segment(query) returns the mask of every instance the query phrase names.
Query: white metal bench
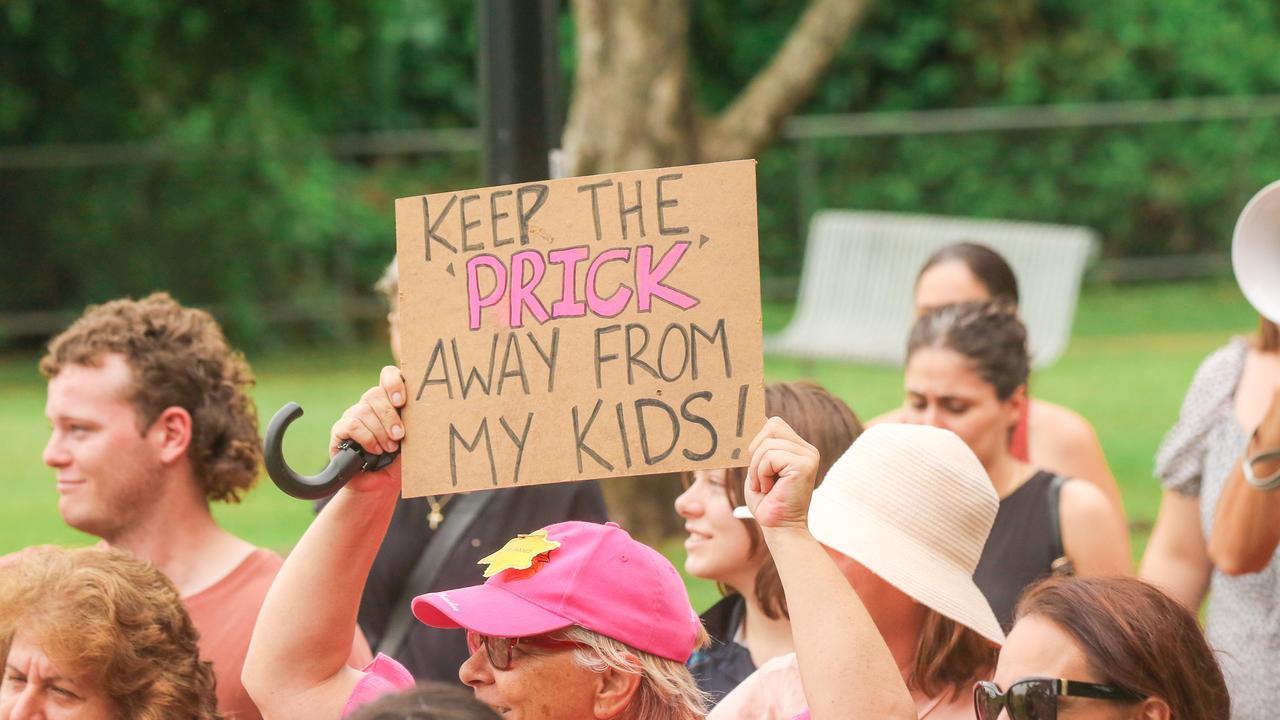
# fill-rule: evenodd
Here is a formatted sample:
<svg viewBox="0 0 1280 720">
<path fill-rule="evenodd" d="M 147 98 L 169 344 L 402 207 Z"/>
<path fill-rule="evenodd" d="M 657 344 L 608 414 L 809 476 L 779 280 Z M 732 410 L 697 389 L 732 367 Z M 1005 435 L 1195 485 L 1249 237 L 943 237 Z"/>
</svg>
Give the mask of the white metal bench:
<svg viewBox="0 0 1280 720">
<path fill-rule="evenodd" d="M 1096 233 L 1083 227 L 922 215 L 830 210 L 817 213 L 812 220 L 794 317 L 783 331 L 766 339 L 765 348 L 768 353 L 798 357 L 839 359 L 901 365 L 913 316 L 913 285 L 920 268 L 933 251 L 947 244 L 967 240 L 986 244 L 1003 255 L 1013 267 L 1019 283 L 1022 316 L 1027 326 L 1034 365 L 1041 368 L 1054 362 L 1067 347 L 1083 271 L 1098 242 Z"/>
</svg>

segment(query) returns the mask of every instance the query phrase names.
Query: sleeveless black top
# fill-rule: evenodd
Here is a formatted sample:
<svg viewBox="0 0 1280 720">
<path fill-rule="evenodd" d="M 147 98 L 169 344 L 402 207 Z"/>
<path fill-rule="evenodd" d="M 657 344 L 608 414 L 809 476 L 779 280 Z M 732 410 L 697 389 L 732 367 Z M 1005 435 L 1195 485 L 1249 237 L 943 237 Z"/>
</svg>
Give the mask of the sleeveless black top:
<svg viewBox="0 0 1280 720">
<path fill-rule="evenodd" d="M 1062 542 L 1058 519 L 1055 515 L 1058 509 L 1057 494 L 1061 487 L 1053 473 L 1042 470 L 1037 472 L 1013 493 L 1001 500 L 996 518 L 974 574 L 974 581 L 987 599 L 1004 630 L 1010 630 L 1017 601 L 1025 588 L 1036 581 L 1051 574 L 1053 562 L 1061 555 Z"/>
<path fill-rule="evenodd" d="M 708 647 L 695 651 L 687 664 L 699 688 L 709 696 L 709 706 L 714 706 L 756 669 L 748 649 L 734 640 L 745 618 L 745 599 L 739 593 L 730 593 L 701 615 L 703 623 L 712 641 Z"/>
</svg>

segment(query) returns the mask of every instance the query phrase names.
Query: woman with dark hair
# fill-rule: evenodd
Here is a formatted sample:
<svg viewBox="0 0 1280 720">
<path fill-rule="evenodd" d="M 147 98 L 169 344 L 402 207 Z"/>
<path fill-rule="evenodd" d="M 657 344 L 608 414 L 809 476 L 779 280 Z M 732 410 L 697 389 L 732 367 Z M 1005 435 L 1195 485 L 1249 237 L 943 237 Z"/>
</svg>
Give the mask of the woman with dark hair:
<svg viewBox="0 0 1280 720">
<path fill-rule="evenodd" d="M 977 720 L 1127 719 L 1160 720 L 1229 720 L 1232 708 L 1221 670 L 1192 613 L 1150 585 L 1130 578 L 1106 578 L 1050 578 L 1032 587 L 1018 604 L 1017 621 L 1000 654 L 993 682 L 980 682 L 974 689 Z"/>
<path fill-rule="evenodd" d="M 1280 447 L 1280 331 L 1275 323 L 1262 317 L 1256 338 L 1237 337 L 1203 361 L 1186 393 L 1178 421 L 1165 437 L 1156 457 L 1156 472 L 1164 487 L 1160 511 L 1144 557 L 1140 576 L 1161 587 L 1193 612 L 1209 597 L 1205 615 L 1208 638 L 1224 654 L 1223 667 L 1238 718 L 1271 718 L 1280 702 L 1280 684 L 1273 679 L 1272 669 L 1280 657 L 1280 624 L 1275 621 L 1280 590 L 1280 554 L 1276 554 L 1276 527 L 1280 505 L 1267 479 L 1280 468 L 1260 455 Z M 1255 483 L 1249 483 L 1244 475 L 1246 461 Z"/>
<path fill-rule="evenodd" d="M 957 242 L 938 249 L 925 262 L 918 273 L 915 286 L 915 302 L 917 315 L 943 305 L 984 300 L 998 300 L 1017 307 L 1020 298 L 1016 275 L 1004 257 L 989 247 L 975 242 Z"/>
<path fill-rule="evenodd" d="M 949 305 L 928 312 L 915 323 L 908 342 L 904 404 L 900 414 L 903 422 L 931 425 L 953 431 L 968 444 L 986 470 L 1000 500 L 999 512 L 974 576 L 1005 628 L 1010 626 L 1016 601 L 1024 588 L 1049 573 L 1073 571 L 1083 575 L 1127 574 L 1130 570 L 1127 531 L 1121 516 L 1097 487 L 1030 464 L 1016 457 L 1010 448 L 1012 434 L 1026 410 L 1029 365 L 1025 329 L 1011 307 L 1003 303 L 992 301 Z"/>
<path fill-rule="evenodd" d="M 1063 475 L 1089 481 L 1103 491 L 1123 515 L 1123 507 L 1119 490 L 1092 425 L 1085 418 L 1065 407 L 1037 398 L 1028 398 L 1025 409 L 1010 438 L 1010 451 L 1014 457 L 1054 471 Z M 991 300 L 1003 302 L 1016 307 L 1020 300 L 1017 280 L 1012 268 L 1000 254 L 988 247 L 974 242 L 958 242 L 941 248 L 927 259 L 916 278 L 914 297 L 917 317 L 935 308 L 954 303 Z M 894 411 L 872 421 L 901 421 L 900 411 Z"/>
<path fill-rule="evenodd" d="M 686 571 L 691 575 L 715 581 L 726 596 L 701 616 L 713 643 L 695 653 L 689 663 L 690 670 L 713 705 L 768 660 L 794 651 L 788 608 L 777 570 L 754 520 L 734 518 L 734 508 L 744 505 L 745 467 L 692 472 L 685 477 L 686 489 L 675 501 L 675 509 L 685 520 Z M 817 448 L 820 458 L 817 476 L 819 483 L 831 465 L 860 434 L 863 426 L 848 405 L 818 385 L 807 382 L 768 383 L 765 389 L 766 416 L 781 418 L 799 435 Z"/>
<path fill-rule="evenodd" d="M 199 660 L 197 633 L 173 584 L 153 567 L 115 550 L 92 548 L 73 550 L 44 547 L 29 549 L 8 560 L 0 571 L 0 657 L 5 667 L 0 692 L 0 720 L 39 718 L 70 720 L 218 720 L 212 664 Z"/>
</svg>

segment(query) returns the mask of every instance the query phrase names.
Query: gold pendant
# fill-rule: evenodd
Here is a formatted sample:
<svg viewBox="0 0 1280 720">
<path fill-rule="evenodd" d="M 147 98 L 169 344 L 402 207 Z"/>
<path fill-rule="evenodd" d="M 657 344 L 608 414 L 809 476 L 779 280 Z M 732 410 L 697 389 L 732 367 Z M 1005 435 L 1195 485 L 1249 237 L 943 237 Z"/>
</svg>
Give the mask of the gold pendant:
<svg viewBox="0 0 1280 720">
<path fill-rule="evenodd" d="M 442 511 L 445 503 L 440 502 L 435 496 L 428 496 L 427 501 L 430 507 L 430 511 L 427 517 L 428 524 L 431 530 L 437 530 L 440 525 L 444 520 L 444 516 Z"/>
</svg>

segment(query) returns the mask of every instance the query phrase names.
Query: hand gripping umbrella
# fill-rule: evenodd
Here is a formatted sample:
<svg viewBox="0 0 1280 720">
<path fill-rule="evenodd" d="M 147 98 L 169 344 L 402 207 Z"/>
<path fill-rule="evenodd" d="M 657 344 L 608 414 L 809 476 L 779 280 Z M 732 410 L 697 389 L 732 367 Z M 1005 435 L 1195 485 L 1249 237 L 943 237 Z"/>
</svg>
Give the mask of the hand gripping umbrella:
<svg viewBox="0 0 1280 720">
<path fill-rule="evenodd" d="M 322 471 L 312 476 L 300 475 L 290 468 L 283 456 L 283 437 L 288 426 L 304 414 L 301 406 L 293 402 L 289 402 L 276 412 L 268 424 L 264 442 L 264 463 L 269 477 L 283 492 L 300 499 L 315 500 L 334 494 L 358 473 L 381 469 L 393 462 L 399 451 L 379 454 L 367 453 L 356 441 L 348 439 L 341 444 L 338 451 Z"/>
</svg>

